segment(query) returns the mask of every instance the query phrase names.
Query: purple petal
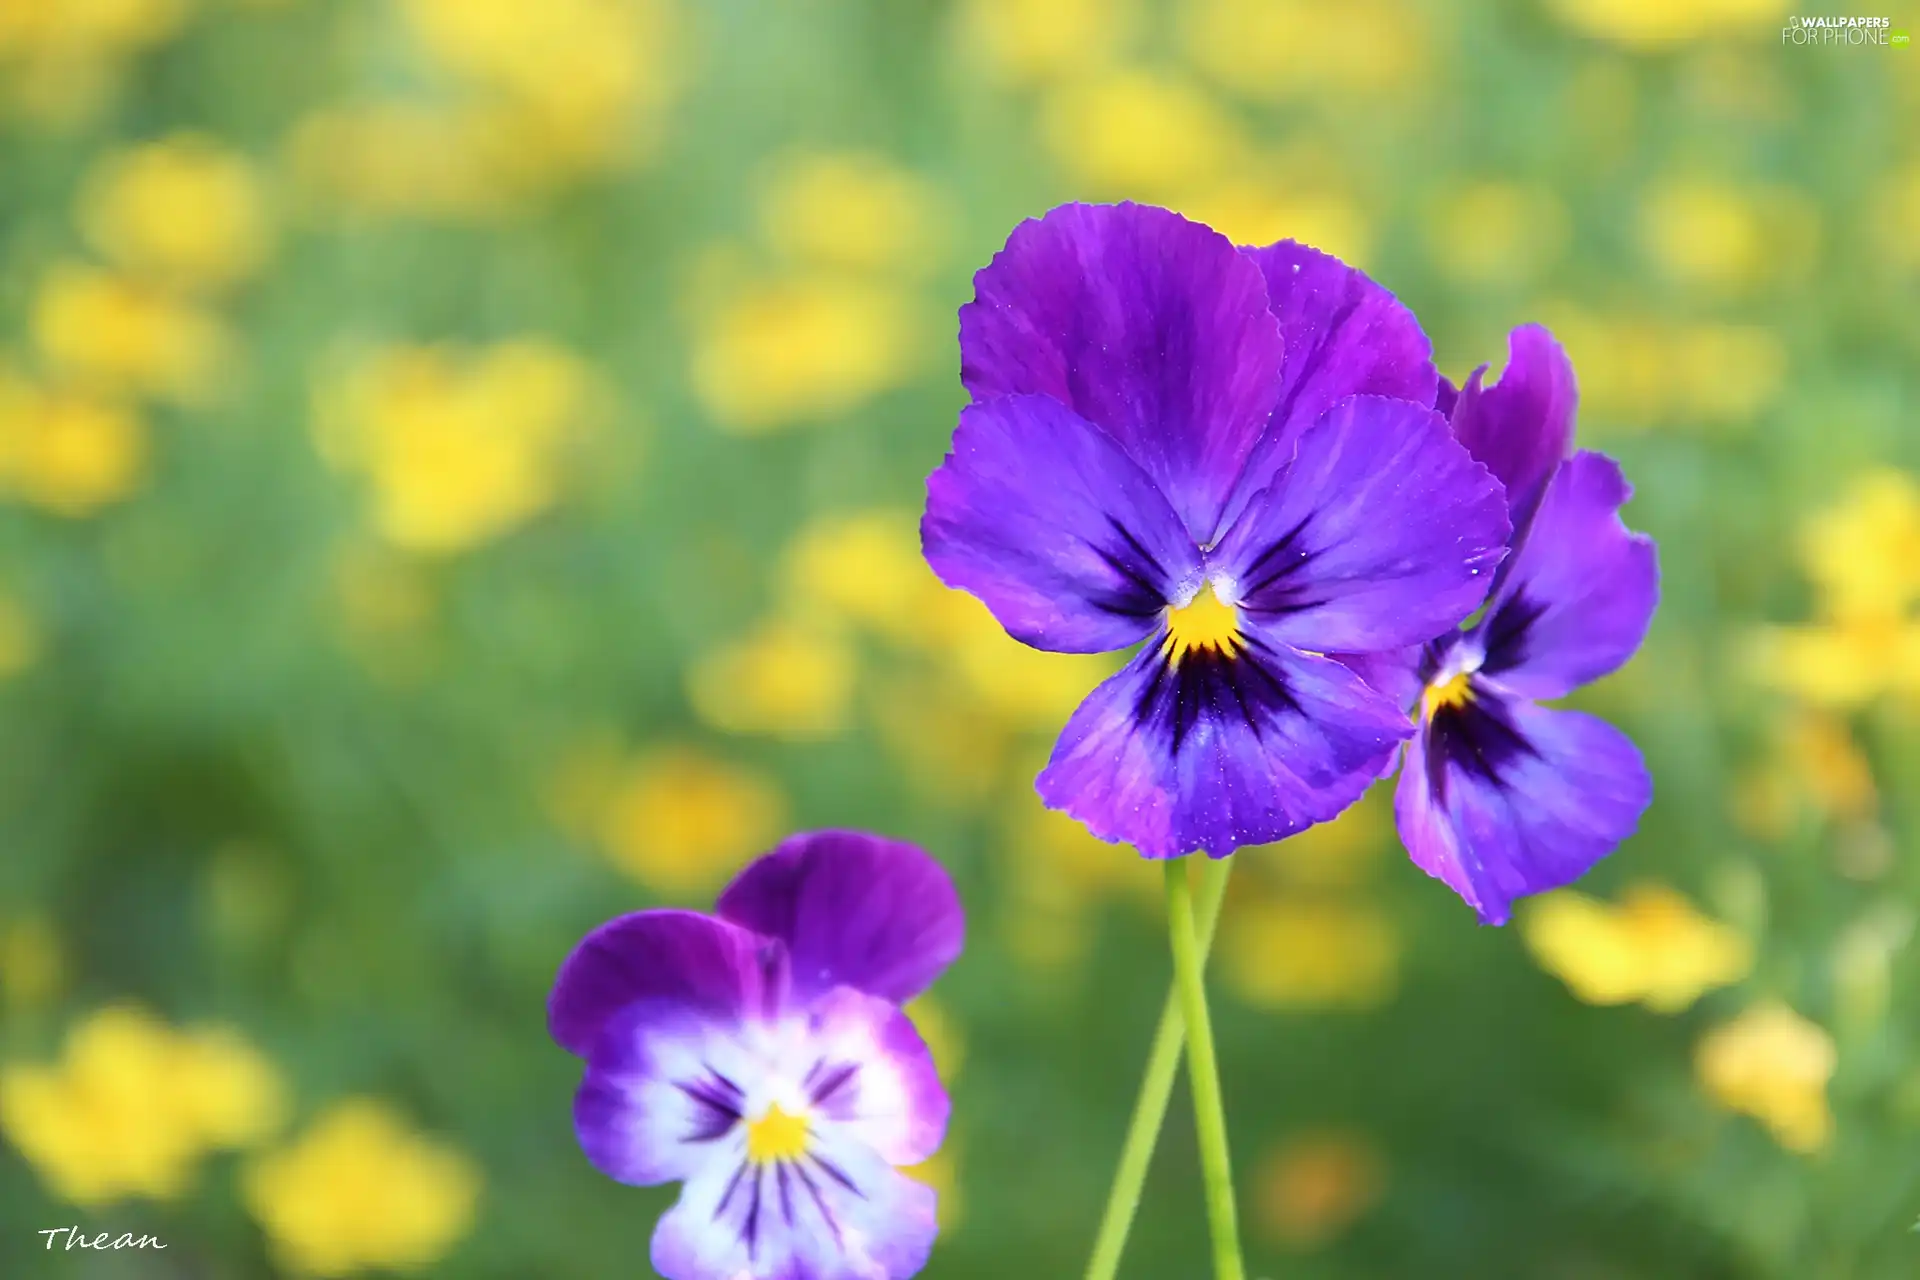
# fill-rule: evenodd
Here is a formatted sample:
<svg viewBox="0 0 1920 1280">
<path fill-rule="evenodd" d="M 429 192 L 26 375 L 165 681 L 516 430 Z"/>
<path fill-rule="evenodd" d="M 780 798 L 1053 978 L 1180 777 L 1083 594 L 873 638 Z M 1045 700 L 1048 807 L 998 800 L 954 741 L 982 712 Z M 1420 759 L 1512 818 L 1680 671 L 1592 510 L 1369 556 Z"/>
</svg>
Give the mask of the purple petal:
<svg viewBox="0 0 1920 1280">
<path fill-rule="evenodd" d="M 1487 924 L 1504 924 L 1516 898 L 1572 883 L 1631 834 L 1651 798 L 1651 780 L 1633 743 L 1617 729 L 1585 713 L 1550 710 L 1507 698 L 1477 682 L 1474 702 L 1440 710 L 1408 749 L 1396 795 L 1396 822 L 1414 863 L 1455 890 Z"/>
<path fill-rule="evenodd" d="M 978 596 L 1014 637 L 1038 648 L 1069 652 L 1100 652 L 1124 647 L 1146 636 L 1177 586 L 1197 573 L 1200 555 L 1178 518 L 1144 471 L 1104 432 L 1048 397 L 1022 394 L 989 401 L 962 410 L 951 453 L 928 480 L 928 504 L 921 528 L 926 559 L 942 581 Z"/>
<path fill-rule="evenodd" d="M 777 961 L 777 951 L 767 940 L 714 917 L 683 910 L 649 910 L 621 916 L 591 931 L 562 963 L 549 998 L 548 1017 L 551 1035 L 565 1049 L 583 1058 L 591 1051 L 605 1022 L 624 1008 L 641 1001 L 666 999 L 683 1003 L 696 1012 L 730 1017 L 767 999 L 770 966 Z"/>
<path fill-rule="evenodd" d="M 1536 699 L 1556 698 L 1617 668 L 1629 658 L 1644 638 L 1659 597 L 1657 551 L 1651 538 L 1628 530 L 1617 513 L 1632 492 L 1616 463 L 1603 455 L 1583 451 L 1562 465 L 1551 482 L 1529 534 L 1506 573 L 1497 596 L 1473 635 L 1486 651 L 1481 670 L 1515 694 Z"/>
<path fill-rule="evenodd" d="M 1385 396 L 1433 406 L 1438 385 L 1429 341 L 1412 313 L 1388 290 L 1338 259 L 1290 240 L 1243 252 L 1259 265 L 1266 281 L 1272 312 L 1281 323 L 1286 355 L 1270 425 L 1241 478 L 1219 529 L 1234 521 L 1249 500 L 1271 483 L 1273 473 L 1288 462 L 1300 437 L 1336 403 L 1355 394 Z"/>
<path fill-rule="evenodd" d="M 1311 651 L 1371 652 L 1419 643 L 1455 626 L 1483 602 L 1510 531 L 1499 484 L 1454 441 L 1439 413 L 1408 401 L 1360 395 L 1340 402 L 1300 439 L 1296 454 L 1227 534 L 1208 560 L 1231 580 L 1231 597 L 1273 639 Z"/>
<path fill-rule="evenodd" d="M 1352 670 L 1368 685 L 1403 709 L 1411 712 L 1423 690 L 1421 673 L 1428 646 L 1413 645 L 1400 648 L 1369 653 L 1332 652 L 1327 655 Z"/>
<path fill-rule="evenodd" d="M 1036 785 L 1045 803 L 1080 819 L 1099 839 L 1128 842 L 1149 858 L 1175 857 L 1197 850 L 1224 857 L 1240 846 L 1272 842 L 1338 814 L 1362 793 L 1411 726 L 1397 708 L 1339 663 L 1265 642 L 1250 632 L 1234 657 L 1197 649 L 1170 667 L 1158 644 L 1151 644 L 1086 699 L 1070 719 Z"/>
<path fill-rule="evenodd" d="M 744 1076 L 735 1022 L 707 1017 L 682 1001 L 653 999 L 627 1005 L 603 1025 L 575 1100 L 575 1128 L 582 1149 L 594 1166 L 611 1178 L 634 1186 L 693 1178 L 702 1168 L 742 1145 L 738 1132 L 752 1082 Z"/>
<path fill-rule="evenodd" d="M 1455 436 L 1477 460 L 1486 465 L 1506 488 L 1515 529 L 1525 530 L 1556 468 L 1571 451 L 1578 395 L 1573 369 L 1562 347 L 1543 326 L 1526 324 L 1510 332 L 1508 364 L 1493 388 L 1481 387 L 1484 368 L 1473 371 L 1450 414 Z"/>
<path fill-rule="evenodd" d="M 787 944 L 794 1003 L 802 1005 L 837 986 L 847 986 L 901 1004 L 923 991 L 962 952 L 965 916 L 950 876 L 943 866 L 915 845 L 854 831 L 826 831 L 793 836 L 743 870 L 721 895 L 716 910 L 726 919 Z"/>
<path fill-rule="evenodd" d="M 900 1173 L 870 1149 L 855 1142 L 822 1148 L 817 1158 L 773 1165 L 714 1167 L 689 1180 L 678 1203 L 661 1218 L 652 1240 L 651 1263 L 664 1280 L 903 1280 L 924 1268 L 937 1233 L 935 1192 Z"/>
<path fill-rule="evenodd" d="M 1028 393 L 1048 395 L 1108 432 L 1160 488 L 1196 542 L 1210 540 L 1230 490 L 1266 424 L 1279 381 L 1284 348 L 1260 272 L 1223 236 L 1166 210 L 1127 203 L 1114 206 L 1067 204 L 1015 228 L 1003 250 L 975 278 L 976 299 L 959 310 L 963 383 L 976 400 Z"/>
</svg>

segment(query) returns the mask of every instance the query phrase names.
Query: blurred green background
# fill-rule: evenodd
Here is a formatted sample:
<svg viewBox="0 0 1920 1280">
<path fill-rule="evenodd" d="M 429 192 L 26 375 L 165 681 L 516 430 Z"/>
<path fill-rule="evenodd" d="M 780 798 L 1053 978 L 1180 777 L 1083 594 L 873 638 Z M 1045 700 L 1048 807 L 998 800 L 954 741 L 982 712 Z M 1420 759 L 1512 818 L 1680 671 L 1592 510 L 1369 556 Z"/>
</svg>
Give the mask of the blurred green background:
<svg viewBox="0 0 1920 1280">
<path fill-rule="evenodd" d="M 1506 329 L 1541 319 L 1568 343 L 1582 382 L 1581 441 L 1619 456 L 1639 489 L 1627 518 L 1660 538 L 1666 600 L 1638 660 L 1579 699 L 1637 737 L 1658 783 L 1642 832 L 1580 886 L 1493 930 L 1398 853 L 1385 793 L 1285 846 L 1243 852 L 1217 950 L 1218 1028 L 1248 1246 L 1255 1276 L 1842 1279 L 1920 1275 L 1920 960 L 1910 945 L 1920 873 L 1920 52 L 1782 41 L 1786 0 L 1201 0 L 1171 8 L 1105 0 L 0 0 L 0 1272 L 28 1277 L 343 1275 L 385 1266 L 451 1277 L 641 1275 L 653 1218 L 672 1193 L 622 1188 L 589 1169 L 570 1131 L 578 1064 L 546 1039 L 543 1002 L 559 958 L 595 922 L 651 902 L 706 906 L 730 872 L 791 828 L 856 824 L 920 841 L 953 868 L 971 912 L 968 953 L 915 1010 L 953 1083 L 954 1130 L 926 1177 L 947 1191 L 931 1278 L 1070 1276 L 1083 1264 L 1168 974 L 1152 869 L 1039 809 L 1030 780 L 1065 715 L 1106 666 L 1026 651 L 925 574 L 913 524 L 960 405 L 954 311 L 1013 224 L 1062 200 L 1130 197 L 1173 206 L 1248 243 L 1294 236 L 1362 265 L 1415 307 L 1450 377 L 1503 358 Z M 1191 1280 L 1205 1268 L 1200 1186 L 1183 1094 L 1175 1106 L 1124 1275 Z M 156 1235 L 167 1251 L 47 1252 L 44 1229 Z"/>
</svg>

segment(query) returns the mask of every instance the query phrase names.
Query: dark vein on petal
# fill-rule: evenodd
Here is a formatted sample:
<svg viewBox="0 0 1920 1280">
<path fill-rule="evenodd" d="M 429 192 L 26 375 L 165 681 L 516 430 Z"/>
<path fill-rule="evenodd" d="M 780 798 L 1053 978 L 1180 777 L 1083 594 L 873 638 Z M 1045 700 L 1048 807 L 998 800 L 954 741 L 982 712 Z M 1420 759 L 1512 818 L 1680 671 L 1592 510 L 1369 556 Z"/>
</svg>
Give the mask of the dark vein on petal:
<svg viewBox="0 0 1920 1280">
<path fill-rule="evenodd" d="M 841 1228 L 821 1189 L 814 1181 L 803 1165 L 796 1163 L 793 1168 L 802 1185 L 808 1192 L 837 1244 L 842 1242 Z"/>
</svg>

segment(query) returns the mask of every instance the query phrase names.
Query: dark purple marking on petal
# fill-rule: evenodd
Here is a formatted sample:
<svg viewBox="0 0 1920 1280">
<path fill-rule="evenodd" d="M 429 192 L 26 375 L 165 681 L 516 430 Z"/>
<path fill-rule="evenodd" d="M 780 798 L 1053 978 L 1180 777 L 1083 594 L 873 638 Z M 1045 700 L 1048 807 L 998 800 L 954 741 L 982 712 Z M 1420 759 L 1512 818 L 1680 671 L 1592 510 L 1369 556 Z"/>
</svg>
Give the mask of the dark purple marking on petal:
<svg viewBox="0 0 1920 1280">
<path fill-rule="evenodd" d="M 1197 573 L 1201 558 L 1193 540 L 1146 472 L 1107 433 L 1046 396 L 1020 394 L 975 404 L 962 411 L 950 454 L 929 478 L 921 541 L 928 563 L 940 580 L 977 596 L 1016 640 L 1050 651 L 1096 652 L 1125 647 L 1147 635 L 1170 596 Z"/>
<path fill-rule="evenodd" d="M 741 1237 L 747 1248 L 749 1261 L 756 1257 L 759 1240 L 759 1228 L 762 1203 L 762 1186 L 764 1166 L 755 1164 L 750 1167 L 750 1200 L 741 1231 Z"/>
<path fill-rule="evenodd" d="M 790 1178 L 790 1162 L 783 1160 L 775 1163 L 775 1174 L 782 1217 L 790 1231 L 795 1225 Z"/>
<path fill-rule="evenodd" d="M 752 1170 L 753 1166 L 745 1160 L 739 1163 L 718 1200 L 713 1213 L 715 1221 L 721 1220 L 729 1204 L 748 1173 Z"/>
<path fill-rule="evenodd" d="M 1421 742 L 1427 762 L 1427 769 L 1435 799 L 1444 805 L 1450 780 L 1461 772 L 1498 786 L 1523 762 L 1539 754 L 1513 723 L 1512 704 L 1470 677 L 1468 686 L 1476 691 L 1468 702 L 1438 709 L 1429 719 Z"/>
<path fill-rule="evenodd" d="M 1521 594 L 1513 594 L 1506 597 L 1486 618 L 1481 639 L 1485 649 L 1483 668 L 1494 675 L 1522 665 L 1527 659 L 1530 633 L 1546 611 L 1546 605 Z"/>
<path fill-rule="evenodd" d="M 1125 203 L 1113 206 L 1066 204 L 1015 228 L 1001 252 L 975 276 L 975 300 L 959 310 L 963 382 L 977 402 L 1020 393 L 1046 395 L 1108 432 L 1162 492 L 1196 542 L 1210 540 L 1228 495 L 1263 430 L 1277 395 L 1285 349 L 1260 270 L 1222 235 L 1164 209 Z"/>
<path fill-rule="evenodd" d="M 866 1195 L 847 1174 L 836 1163 L 817 1153 L 809 1153 L 806 1158 L 837 1184 L 860 1199 L 865 1199 Z"/>
<path fill-rule="evenodd" d="M 792 1167 L 794 1172 L 809 1195 L 837 1245 L 843 1244 L 842 1231 L 837 1217 L 833 1212 L 822 1190 L 814 1180 L 803 1162 L 796 1162 Z M 848 1189 L 858 1194 L 857 1190 L 847 1184 Z"/>
<path fill-rule="evenodd" d="M 793 1006 L 804 1007 L 835 986 L 849 986 L 898 1004 L 917 996 L 960 954 L 964 943 L 964 914 L 950 875 L 940 863 L 914 845 L 856 831 L 826 831 L 795 835 L 743 870 L 719 897 L 718 913 L 743 927 L 784 942 L 788 956 Z"/>
<path fill-rule="evenodd" d="M 1232 600 L 1273 639 L 1310 652 L 1370 652 L 1421 643 L 1457 625 L 1484 601 L 1510 532 L 1503 493 L 1491 474 L 1453 440 L 1440 414 L 1409 401 L 1358 395 L 1339 402 L 1300 438 L 1293 458 L 1208 556 L 1209 570 L 1228 576 Z"/>
<path fill-rule="evenodd" d="M 817 1107 L 825 1106 L 856 1079 L 861 1069 L 858 1063 L 840 1063 L 829 1067 L 827 1063 L 821 1061 L 809 1072 L 803 1084 L 808 1090 L 811 1103 Z"/>
<path fill-rule="evenodd" d="M 1072 716 L 1036 784 L 1044 802 L 1079 819 L 1100 839 L 1129 842 L 1148 858 L 1175 857 L 1198 849 L 1222 857 L 1240 846 L 1272 842 L 1339 813 L 1365 790 L 1394 748 L 1413 731 L 1404 714 L 1341 664 L 1271 643 L 1258 630 L 1243 630 L 1243 647 L 1231 658 L 1212 650 L 1194 650 L 1171 666 L 1157 644 L 1145 648 L 1122 671 L 1095 690 Z"/>
<path fill-rule="evenodd" d="M 1268 426 L 1237 482 L 1211 543 L 1231 525 L 1292 457 L 1299 438 L 1337 402 L 1355 394 L 1407 400 L 1428 408 L 1434 405 L 1437 382 L 1430 343 L 1414 316 L 1394 295 L 1362 273 L 1331 256 L 1289 240 L 1265 247 L 1241 250 L 1263 271 L 1273 313 L 1282 327 L 1286 357 Z"/>
<path fill-rule="evenodd" d="M 701 1082 L 708 1053 L 731 1026 L 679 1000 L 651 999 L 628 1005 L 606 1022 L 591 1049 L 574 1104 L 575 1129 L 582 1151 L 596 1168 L 613 1179 L 632 1185 L 654 1185 L 691 1177 L 710 1157 L 708 1131 L 731 1128 L 732 1120 L 721 1124 L 729 1105 L 723 1091 L 686 1087 L 686 1082 Z"/>
<path fill-rule="evenodd" d="M 1615 462 L 1601 454 L 1581 452 L 1561 466 L 1550 483 L 1531 530 L 1470 640 L 1484 647 L 1482 671 L 1511 693 L 1534 699 L 1554 699 L 1621 666 L 1638 647 L 1648 630 L 1659 596 L 1658 556 L 1652 538 L 1628 530 L 1618 513 L 1632 492 Z"/>
<path fill-rule="evenodd" d="M 607 1020 L 634 1002 L 656 999 L 671 1000 L 704 1013 L 728 1017 L 763 1003 L 769 990 L 769 968 L 761 953 L 767 941 L 723 920 L 684 910 L 648 910 L 619 917 L 591 931 L 562 963 L 548 1002 L 550 1033 L 560 1045 L 578 1056 L 587 1056 Z M 771 988 L 779 986 L 776 963 Z"/>
<path fill-rule="evenodd" d="M 693 1082 L 675 1081 L 675 1087 L 701 1109 L 696 1118 L 693 1130 L 684 1137 L 683 1141 L 698 1143 L 712 1142 L 727 1135 L 742 1118 L 740 1107 L 744 1095 L 723 1075 L 709 1066 L 707 1078 Z"/>
<path fill-rule="evenodd" d="M 1621 731 L 1585 713 L 1545 709 L 1507 696 L 1484 680 L 1474 679 L 1471 705 L 1441 710 L 1422 730 L 1422 739 L 1407 753 L 1395 799 L 1396 823 L 1413 862 L 1457 892 L 1488 925 L 1505 923 L 1515 899 L 1572 883 L 1632 834 L 1651 798 L 1652 784 L 1637 749 Z"/>
</svg>

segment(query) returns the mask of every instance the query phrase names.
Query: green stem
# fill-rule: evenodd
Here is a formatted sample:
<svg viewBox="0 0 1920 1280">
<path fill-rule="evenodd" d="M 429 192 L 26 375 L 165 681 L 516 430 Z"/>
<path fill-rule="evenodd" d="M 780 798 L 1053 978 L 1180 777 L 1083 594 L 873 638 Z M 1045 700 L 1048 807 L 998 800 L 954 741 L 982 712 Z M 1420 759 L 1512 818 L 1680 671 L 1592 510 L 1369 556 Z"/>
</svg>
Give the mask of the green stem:
<svg viewBox="0 0 1920 1280">
<path fill-rule="evenodd" d="M 1187 1059 L 1212 1240 L 1216 1280 L 1244 1280 L 1244 1269 L 1239 1246 L 1234 1193 L 1222 1096 L 1204 987 L 1203 966 L 1196 942 L 1186 867 L 1180 861 L 1168 861 L 1165 878 L 1171 946 L 1183 1017 L 1188 1029 Z"/>
<path fill-rule="evenodd" d="M 1185 1040 L 1185 1025 L 1177 986 L 1167 995 L 1086 1275 L 1086 1280 L 1114 1280 L 1141 1197 L 1154 1150 L 1170 1102 Z M 1197 902 L 1196 939 L 1202 962 L 1209 953 L 1234 859 L 1209 859 L 1203 871 Z"/>
</svg>

